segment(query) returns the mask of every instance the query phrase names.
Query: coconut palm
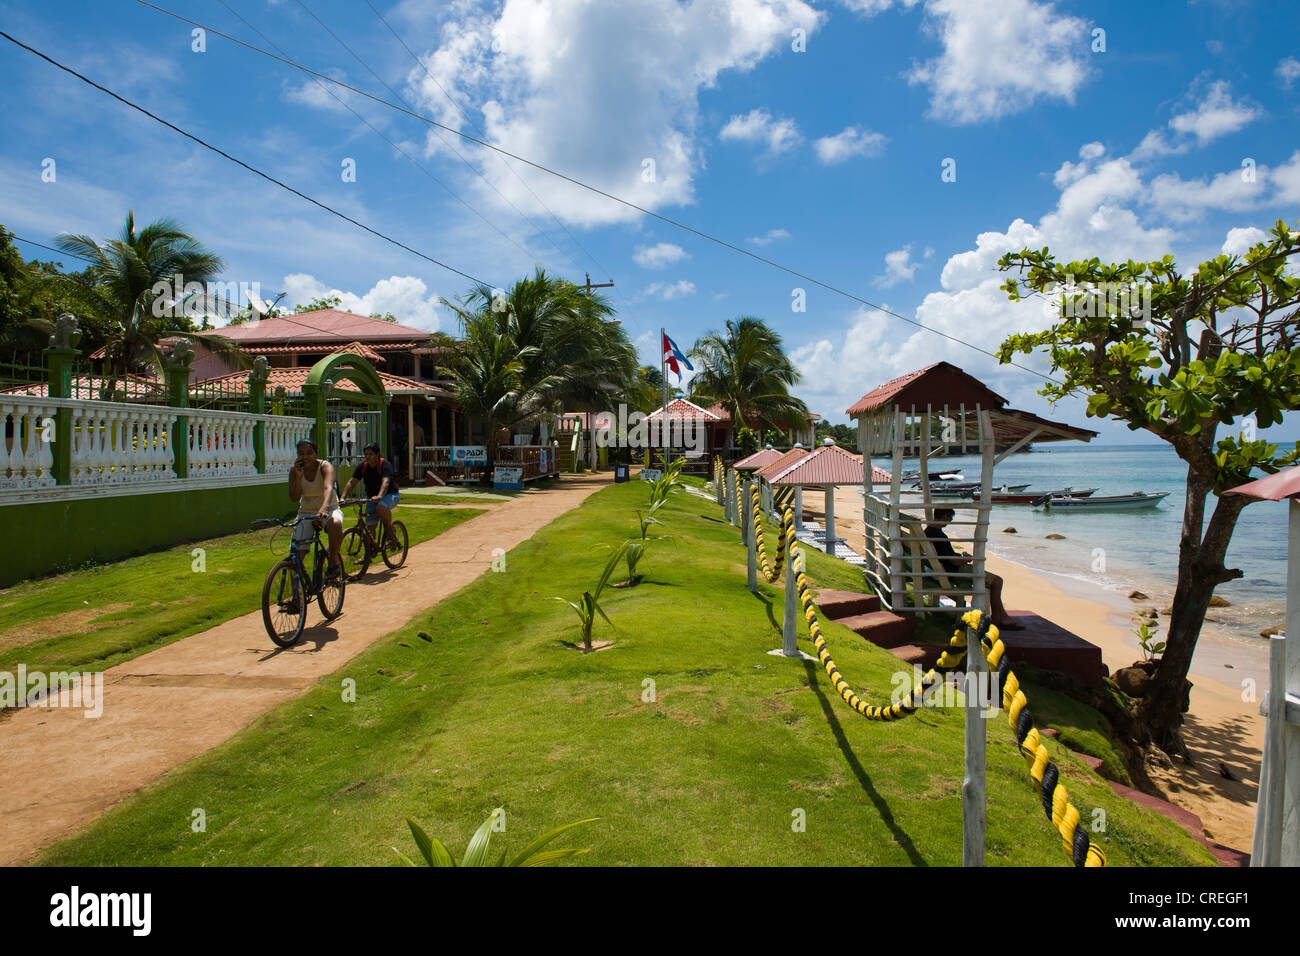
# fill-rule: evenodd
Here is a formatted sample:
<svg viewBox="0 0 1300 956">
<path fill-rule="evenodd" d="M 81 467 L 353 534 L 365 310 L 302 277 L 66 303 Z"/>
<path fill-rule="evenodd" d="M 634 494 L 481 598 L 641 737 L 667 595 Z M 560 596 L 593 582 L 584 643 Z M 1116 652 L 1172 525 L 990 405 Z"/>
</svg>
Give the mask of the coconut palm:
<svg viewBox="0 0 1300 956">
<path fill-rule="evenodd" d="M 784 429 L 804 425 L 808 411 L 803 401 L 791 395 L 788 389 L 799 382 L 801 376 L 784 351 L 780 336 L 757 317 L 743 317 L 727 321 L 725 333 L 710 332 L 695 342 L 690 354 L 701 366 L 691 383 L 692 398 L 702 403 L 721 402 L 728 411 L 737 430 L 755 424 L 761 429 Z"/>
<path fill-rule="evenodd" d="M 225 262 L 182 229 L 174 220 L 160 219 L 136 232 L 133 212 L 129 212 L 119 237 L 101 243 L 86 235 L 60 235 L 56 242 L 61 250 L 88 260 L 89 305 L 111 328 L 106 355 L 112 374 L 106 384 L 106 397 L 111 396 L 118 380 L 133 370 L 148 367 L 160 370 L 163 360 L 157 344 L 162 336 L 179 332 L 201 340 L 214 351 L 234 357 L 242 354 L 222 336 L 191 329 L 188 322 L 166 316 L 185 304 L 186 295 L 174 295 L 175 280 L 179 277 L 182 287 L 187 283 L 205 283 L 221 274 Z"/>
</svg>

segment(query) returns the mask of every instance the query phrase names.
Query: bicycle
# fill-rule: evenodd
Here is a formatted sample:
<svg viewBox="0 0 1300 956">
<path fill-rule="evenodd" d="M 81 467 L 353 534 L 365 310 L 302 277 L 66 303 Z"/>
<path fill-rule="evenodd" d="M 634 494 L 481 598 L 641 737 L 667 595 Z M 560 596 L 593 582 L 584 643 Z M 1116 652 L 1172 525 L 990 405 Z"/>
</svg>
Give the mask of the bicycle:
<svg viewBox="0 0 1300 956">
<path fill-rule="evenodd" d="M 277 526 L 294 530 L 302 521 L 311 521 L 313 528 L 313 562 L 311 575 L 307 571 L 297 542 L 291 541 L 289 555 L 275 564 L 269 572 L 263 587 L 262 610 L 264 625 L 272 641 L 279 647 L 290 647 L 299 640 L 305 625 L 308 605 L 313 597 L 326 620 L 333 620 L 341 614 L 345 596 L 346 574 L 330 575 L 328 568 L 328 548 L 321 540 L 321 527 L 316 514 L 303 514 L 288 522 L 274 518 L 260 519 L 252 523 L 254 528 Z"/>
<path fill-rule="evenodd" d="M 403 566 L 407 557 L 409 542 L 407 529 L 401 521 L 394 519 L 392 523 L 392 534 L 385 528 L 381 533 L 381 540 L 377 541 L 368 521 L 365 506 L 370 499 L 348 499 L 340 502 L 340 507 L 358 505 L 358 519 L 355 525 L 344 532 L 340 552 L 346 578 L 351 582 L 363 576 L 377 554 L 381 557 L 387 567 L 394 570 Z"/>
</svg>

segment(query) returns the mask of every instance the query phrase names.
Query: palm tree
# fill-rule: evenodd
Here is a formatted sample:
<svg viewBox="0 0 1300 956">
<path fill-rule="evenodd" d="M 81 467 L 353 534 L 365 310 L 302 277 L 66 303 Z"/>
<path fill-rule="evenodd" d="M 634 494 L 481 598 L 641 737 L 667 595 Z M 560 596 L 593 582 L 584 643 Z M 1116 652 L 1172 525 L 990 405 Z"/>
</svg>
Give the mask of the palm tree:
<svg viewBox="0 0 1300 956">
<path fill-rule="evenodd" d="M 176 296 L 172 287 L 179 276 L 181 285 L 192 282 L 205 283 L 221 274 L 225 262 L 184 231 L 175 221 L 166 218 L 153 222 L 137 233 L 133 213 L 129 211 L 120 235 L 102 244 L 86 235 L 62 235 L 56 240 L 60 249 L 89 261 L 90 305 L 111 328 L 106 354 L 112 373 L 105 387 L 105 397 L 110 397 L 120 377 L 142 367 L 162 368 L 162 356 L 156 342 L 167 333 L 180 332 L 202 339 L 214 352 L 243 357 L 229 341 L 212 333 L 195 332 L 188 323 L 165 318 L 163 314 L 183 304 L 186 295 Z"/>
<path fill-rule="evenodd" d="M 636 350 L 616 320 L 609 302 L 539 268 L 506 291 L 478 285 L 462 298 L 462 305 L 451 304 L 460 319 L 463 337 L 454 374 L 459 395 L 463 385 L 466 405 L 482 415 L 489 430 L 489 455 L 494 451 L 497 427 L 513 427 L 558 408 L 581 411 L 598 411 L 637 395 Z M 508 356 L 518 363 L 507 386 L 506 376 L 484 374 L 489 366 L 504 370 Z"/>
<path fill-rule="evenodd" d="M 721 402 L 729 412 L 737 431 L 751 424 L 757 425 L 760 430 L 793 428 L 805 424 L 808 410 L 804 402 L 790 394 L 789 388 L 798 383 L 801 376 L 784 351 L 780 336 L 757 317 L 743 317 L 727 321 L 725 334 L 711 332 L 697 340 L 690 355 L 701 365 L 690 385 L 692 397 L 705 402 Z"/>
</svg>

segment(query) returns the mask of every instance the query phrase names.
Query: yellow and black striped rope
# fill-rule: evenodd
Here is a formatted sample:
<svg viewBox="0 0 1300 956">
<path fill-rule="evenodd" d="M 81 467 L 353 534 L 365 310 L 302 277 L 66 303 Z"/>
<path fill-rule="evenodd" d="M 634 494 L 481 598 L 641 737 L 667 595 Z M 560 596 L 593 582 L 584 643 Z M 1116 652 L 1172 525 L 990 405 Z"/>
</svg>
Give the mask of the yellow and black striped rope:
<svg viewBox="0 0 1300 956">
<path fill-rule="evenodd" d="M 1067 852 L 1077 867 L 1102 867 L 1107 862 L 1103 851 L 1090 841 L 1079 811 L 1069 800 L 1068 791 L 1060 781 L 1060 774 L 1036 730 L 1026 697 L 1009 665 L 997 627 L 977 609 L 962 616 L 962 622 L 976 632 L 991 673 L 996 674 L 998 690 L 1019 749 L 1027 764 L 1045 812 L 1060 835 Z M 805 572 L 798 571 L 796 578 L 800 602 L 818 658 L 839 695 L 852 708 L 869 719 L 883 721 L 897 720 L 914 713 L 926 690 L 941 680 L 943 674 L 961 666 L 967 655 L 967 638 L 964 628 L 958 628 L 938 661 L 903 700 L 888 706 L 868 705 L 848 686 L 831 657 L 818 620 Z M 792 572 L 795 566 L 796 539 L 792 512 L 788 509 L 783 513 L 782 530 Z"/>
<path fill-rule="evenodd" d="M 1089 840 L 1086 828 L 1081 825 L 1081 812 L 1070 803 L 1067 789 L 1060 781 L 1060 771 L 1052 761 L 1033 722 L 1027 699 L 1005 656 L 1005 646 L 999 636 L 998 629 L 978 610 L 972 610 L 962 617 L 963 622 L 978 634 L 991 672 L 996 675 L 1003 708 L 1006 712 L 1021 754 L 1025 760 L 1046 814 L 1062 838 L 1063 845 L 1077 867 L 1102 867 L 1107 863 L 1103 851 Z"/>
<path fill-rule="evenodd" d="M 755 533 L 755 546 L 764 578 L 769 582 L 774 582 L 779 578 L 785 561 L 787 536 L 784 531 L 788 520 L 793 532 L 793 515 L 788 510 L 782 514 L 781 527 L 778 536 L 778 545 L 774 561 L 769 558 L 766 551 L 760 497 L 757 488 L 752 488 L 751 493 L 751 502 L 753 522 Z"/>
</svg>

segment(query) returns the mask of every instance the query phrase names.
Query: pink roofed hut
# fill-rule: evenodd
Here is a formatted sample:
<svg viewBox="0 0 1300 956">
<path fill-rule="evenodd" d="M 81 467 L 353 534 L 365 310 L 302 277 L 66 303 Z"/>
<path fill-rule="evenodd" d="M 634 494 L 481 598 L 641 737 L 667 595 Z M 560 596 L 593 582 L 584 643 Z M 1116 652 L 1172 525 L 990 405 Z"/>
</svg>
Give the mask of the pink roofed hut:
<svg viewBox="0 0 1300 956">
<path fill-rule="evenodd" d="M 1261 710 L 1267 717 L 1258 792 L 1257 808 L 1250 866 L 1300 866 L 1300 640 L 1286 640 L 1286 634 L 1300 638 L 1300 466 L 1296 466 L 1224 491 L 1270 501 L 1288 500 L 1289 529 L 1288 534 L 1287 603 L 1284 633 L 1270 638 L 1270 688 Z"/>
<path fill-rule="evenodd" d="M 823 489 L 825 497 L 825 551 L 835 556 L 838 539 L 835 534 L 834 491 L 836 487 L 842 485 L 857 485 L 863 479 L 863 459 L 831 442 L 815 448 L 802 457 L 768 474 L 767 481 L 771 486 L 792 486 L 801 497 L 802 488 L 809 487 Z"/>
</svg>

